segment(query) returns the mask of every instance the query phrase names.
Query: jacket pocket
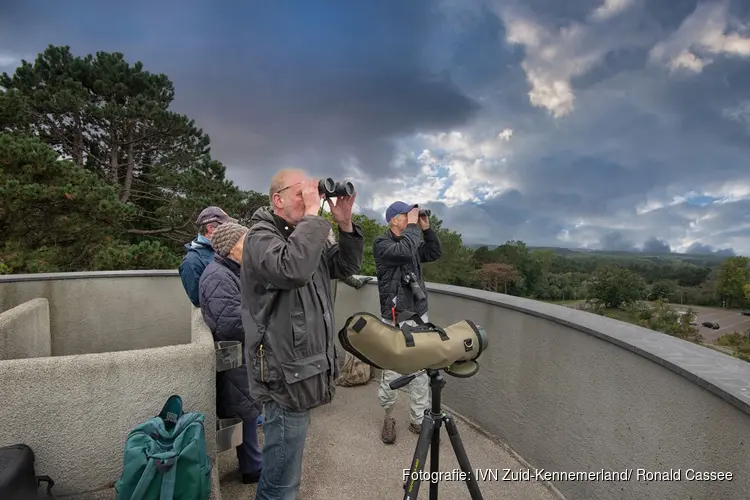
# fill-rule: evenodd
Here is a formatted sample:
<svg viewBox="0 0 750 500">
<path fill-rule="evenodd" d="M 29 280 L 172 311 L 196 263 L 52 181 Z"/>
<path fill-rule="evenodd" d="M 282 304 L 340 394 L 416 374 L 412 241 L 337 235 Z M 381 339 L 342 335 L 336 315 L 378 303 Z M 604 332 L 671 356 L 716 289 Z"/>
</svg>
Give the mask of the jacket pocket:
<svg viewBox="0 0 750 500">
<path fill-rule="evenodd" d="M 304 345 L 307 341 L 306 326 L 306 317 L 304 311 L 300 310 L 291 314 L 291 319 L 293 334 L 293 338 L 294 348 L 298 348 Z"/>
<path fill-rule="evenodd" d="M 325 351 L 311 356 L 282 363 L 281 367 L 288 389 L 292 405 L 296 411 L 303 411 L 327 402 L 329 389 L 328 360 Z"/>
<path fill-rule="evenodd" d="M 265 385 L 278 381 L 278 377 L 276 371 L 276 360 L 272 351 L 268 350 L 266 346 L 262 344 L 260 344 L 253 358 L 252 369 L 254 382 L 255 381 Z"/>
</svg>

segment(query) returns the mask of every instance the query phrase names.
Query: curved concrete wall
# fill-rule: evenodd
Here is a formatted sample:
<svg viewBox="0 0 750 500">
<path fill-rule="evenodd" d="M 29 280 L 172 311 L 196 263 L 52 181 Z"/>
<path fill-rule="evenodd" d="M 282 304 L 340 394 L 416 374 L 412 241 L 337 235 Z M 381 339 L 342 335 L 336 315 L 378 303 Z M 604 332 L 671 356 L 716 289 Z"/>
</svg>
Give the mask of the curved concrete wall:
<svg viewBox="0 0 750 500">
<path fill-rule="evenodd" d="M 445 325 L 467 318 L 485 326 L 490 336 L 490 348 L 480 357 L 481 371 L 471 379 L 446 378 L 445 403 L 508 446 L 535 467 L 555 472 L 633 471 L 630 481 L 577 480 L 551 481 L 568 499 L 745 499 L 750 488 L 750 452 L 745 437 L 750 429 L 750 364 L 659 333 L 568 308 L 482 291 L 430 284 L 430 320 Z M 131 332 L 135 343 L 168 343 L 164 336 L 192 344 L 137 349 L 118 339 L 111 345 L 127 351 L 123 352 L 0 361 L 1 445 L 24 440 L 40 452 L 39 470 L 58 479 L 61 492 L 69 490 L 72 478 L 87 490 L 117 478 L 126 431 L 151 414 L 172 391 L 182 393 L 189 407 L 206 414 L 208 444 L 213 449 L 215 361 L 212 340 L 198 310 L 189 305 L 175 271 L 123 273 L 99 273 L 58 276 L 58 281 L 48 276 L 0 277 L 0 303 L 2 311 L 36 297 L 50 298 L 51 325 L 67 339 L 57 343 L 58 351 L 83 349 L 82 331 L 107 326 L 107 332 Z M 353 311 L 378 312 L 377 291 L 373 282 L 359 291 L 339 285 L 335 315 L 339 328 Z M 692 481 L 686 470 L 733 472 L 732 481 Z M 650 473 L 681 469 L 680 481 L 648 481 L 635 477 L 639 468 Z M 84 298 L 97 305 L 94 311 L 76 309 Z M 471 463 L 474 468 L 495 468 L 495 463 Z M 135 332 L 132 326 L 117 323 L 129 320 L 139 326 Z M 452 453 L 445 438 L 442 453 Z M 72 456 L 81 457 L 82 462 L 68 462 Z"/>
<path fill-rule="evenodd" d="M 31 275 L 27 283 L 17 279 L 0 284 L 0 297 L 6 305 L 9 301 L 8 290 L 12 290 L 12 299 L 21 300 L 45 292 L 50 300 L 50 311 L 57 312 L 57 326 L 68 335 L 61 346 L 84 351 L 87 342 L 96 342 L 96 348 L 115 347 L 120 351 L 7 360 L 0 363 L 0 446 L 21 443 L 30 445 L 36 454 L 37 473 L 51 476 L 56 482 L 55 493 L 61 495 L 82 493 L 111 487 L 121 474 L 124 441 L 131 428 L 159 413 L 169 395 L 180 394 L 186 410 L 204 413 L 208 452 L 214 458 L 216 450 L 215 386 L 216 362 L 213 338 L 198 309 L 183 303 L 184 296 L 177 273 L 165 274 L 157 272 L 153 278 L 146 273 L 118 280 L 111 276 L 102 278 L 96 273 L 77 279 L 38 279 Z M 133 333 L 133 324 L 146 329 L 144 318 L 156 319 L 163 328 L 151 324 L 148 336 Z M 75 310 L 83 295 L 90 295 L 90 302 L 103 309 L 91 309 L 91 305 Z M 178 338 L 180 345 L 140 348 L 144 344 L 164 344 Z M 213 498 L 219 500 L 218 473 L 215 466 Z M 100 337 L 104 334 L 122 335 L 112 342 Z"/>
<path fill-rule="evenodd" d="M 49 318 L 49 305 L 47 299 L 36 298 L 0 313 L 0 360 L 18 359 L 51 356 L 51 338 Z"/>
<path fill-rule="evenodd" d="M 486 327 L 490 338 L 489 348 L 480 358 L 480 373 L 469 379 L 445 378 L 444 403 L 507 445 L 535 468 L 553 472 L 632 471 L 629 481 L 582 480 L 550 481 L 567 499 L 746 499 L 750 490 L 750 441 L 750 364 L 719 353 L 660 333 L 577 310 L 526 299 L 463 288 L 428 283 L 431 321 L 444 326 L 468 318 Z M 335 316 L 339 329 L 350 314 L 361 310 L 378 314 L 377 289 L 374 282 L 359 291 L 339 285 Z M 694 481 L 689 471 L 732 472 L 732 481 Z M 647 473 L 681 470 L 680 481 L 654 481 L 637 475 L 639 468 Z M 472 463 L 473 468 L 494 468 L 494 464 Z M 442 453 L 453 453 L 446 441 Z"/>
<path fill-rule="evenodd" d="M 113 271 L 93 273 L 61 273 L 0 276 L 0 313 L 33 299 L 42 298 L 49 300 L 52 356 L 140 349 L 190 343 L 190 312 L 193 307 L 189 301 L 176 271 L 151 271 Z"/>
</svg>

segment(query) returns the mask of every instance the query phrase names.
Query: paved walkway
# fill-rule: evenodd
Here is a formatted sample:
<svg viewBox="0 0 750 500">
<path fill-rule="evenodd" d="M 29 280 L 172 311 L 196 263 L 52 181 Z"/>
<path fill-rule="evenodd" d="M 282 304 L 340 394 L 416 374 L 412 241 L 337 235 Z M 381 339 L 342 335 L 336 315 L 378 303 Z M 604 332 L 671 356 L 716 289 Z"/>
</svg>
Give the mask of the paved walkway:
<svg viewBox="0 0 750 500">
<path fill-rule="evenodd" d="M 401 499 L 403 495 L 403 469 L 409 468 L 418 436 L 408 431 L 408 410 L 406 393 L 401 393 L 394 412 L 397 422 L 397 442 L 393 445 L 384 445 L 379 438 L 382 421 L 382 412 L 377 401 L 377 385 L 372 381 L 369 385 L 350 388 L 338 388 L 334 403 L 314 410 L 304 456 L 302 486 L 297 500 L 336 500 L 340 499 L 385 500 Z M 473 469 L 497 469 L 502 480 L 503 468 L 520 469 L 522 465 L 502 448 L 461 421 L 457 420 L 458 429 Z M 556 498 L 543 484 L 534 482 L 510 482 L 487 480 L 478 483 L 485 500 L 546 500 Z M 242 485 L 236 473 L 236 459 L 233 451 L 220 454 L 222 500 L 254 500 L 255 485 Z M 470 499 L 469 493 L 463 481 L 443 481 L 439 488 L 439 497 L 452 500 Z M 444 427 L 441 430 L 441 471 L 460 470 Z M 428 499 L 429 483 L 422 482 L 419 492 L 419 499 Z"/>
</svg>

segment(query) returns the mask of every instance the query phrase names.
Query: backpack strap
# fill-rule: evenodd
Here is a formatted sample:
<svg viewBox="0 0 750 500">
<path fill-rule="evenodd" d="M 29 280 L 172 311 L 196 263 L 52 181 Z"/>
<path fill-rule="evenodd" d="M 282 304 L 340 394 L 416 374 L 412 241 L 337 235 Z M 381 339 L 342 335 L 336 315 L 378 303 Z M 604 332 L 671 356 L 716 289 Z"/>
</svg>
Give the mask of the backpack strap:
<svg viewBox="0 0 750 500">
<path fill-rule="evenodd" d="M 142 500 L 148 487 L 151 483 L 156 473 L 156 464 L 153 457 L 148 457 L 148 461 L 143 473 L 140 478 L 129 500 Z"/>
<path fill-rule="evenodd" d="M 129 500 L 142 500 L 148 488 L 154 479 L 157 472 L 161 474 L 162 478 L 161 483 L 160 500 L 173 500 L 176 471 L 175 465 L 177 458 L 172 451 L 155 455 L 147 455 L 147 464 Z"/>
<path fill-rule="evenodd" d="M 164 462 L 166 463 L 158 463 L 155 467 L 162 472 L 162 479 L 159 500 L 173 500 L 174 491 L 176 474 L 176 468 L 174 465 L 177 457 L 171 457 Z"/>
</svg>

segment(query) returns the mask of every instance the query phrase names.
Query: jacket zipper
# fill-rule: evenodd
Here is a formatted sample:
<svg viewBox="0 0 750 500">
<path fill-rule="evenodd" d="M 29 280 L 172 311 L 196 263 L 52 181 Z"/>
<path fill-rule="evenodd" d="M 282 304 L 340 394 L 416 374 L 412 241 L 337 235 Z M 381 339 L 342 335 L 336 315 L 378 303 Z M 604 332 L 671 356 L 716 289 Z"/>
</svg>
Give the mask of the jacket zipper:
<svg viewBox="0 0 750 500">
<path fill-rule="evenodd" d="M 264 366 L 263 359 L 264 357 L 263 346 L 264 345 L 260 344 L 259 352 L 260 364 L 260 369 L 261 373 L 260 374 L 261 382 L 264 382 Z"/>
</svg>

